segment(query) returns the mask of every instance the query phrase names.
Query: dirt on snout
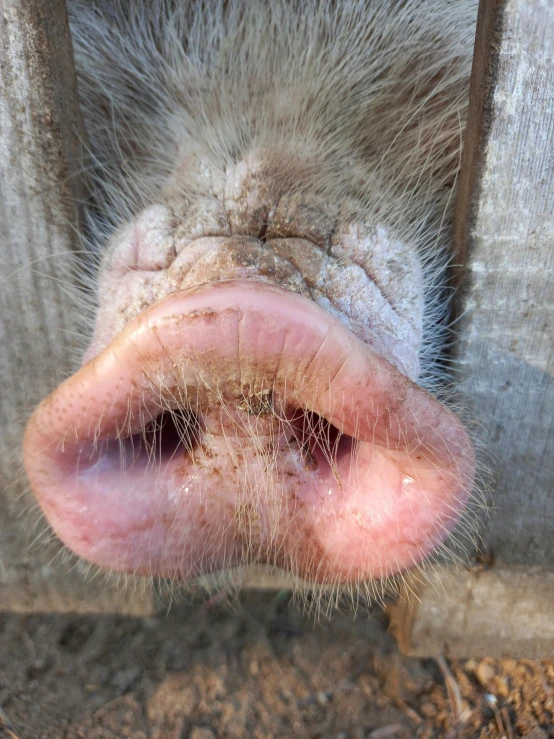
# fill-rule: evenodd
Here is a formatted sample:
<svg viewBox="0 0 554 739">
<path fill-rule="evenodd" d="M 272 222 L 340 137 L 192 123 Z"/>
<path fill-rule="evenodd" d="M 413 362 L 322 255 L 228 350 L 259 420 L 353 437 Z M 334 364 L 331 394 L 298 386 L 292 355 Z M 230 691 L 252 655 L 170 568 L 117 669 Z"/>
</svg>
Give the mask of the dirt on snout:
<svg viewBox="0 0 554 739">
<path fill-rule="evenodd" d="M 554 736 L 554 661 L 544 662 L 487 659 L 475 661 L 420 660 L 403 656 L 387 632 L 383 613 L 336 614 L 316 625 L 290 604 L 290 593 L 247 593 L 231 606 L 214 601 L 174 606 L 169 613 L 149 618 L 0 615 L 0 739 L 188 739 L 298 737 L 348 739 L 470 738 L 543 739 Z"/>
</svg>

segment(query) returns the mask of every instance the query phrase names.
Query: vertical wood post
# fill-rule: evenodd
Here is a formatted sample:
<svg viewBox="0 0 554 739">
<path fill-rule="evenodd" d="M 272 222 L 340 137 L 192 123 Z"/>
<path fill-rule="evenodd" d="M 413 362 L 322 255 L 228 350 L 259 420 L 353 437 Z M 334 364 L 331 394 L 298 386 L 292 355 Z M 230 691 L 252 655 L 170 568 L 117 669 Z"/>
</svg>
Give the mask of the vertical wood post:
<svg viewBox="0 0 554 739">
<path fill-rule="evenodd" d="M 83 566 L 50 566 L 57 548 L 29 548 L 32 533 L 24 529 L 34 517 L 26 512 L 31 498 L 26 496 L 19 452 L 24 425 L 30 411 L 69 371 L 77 326 L 66 286 L 72 275 L 68 267 L 78 248 L 76 233 L 78 213 L 75 205 L 83 196 L 79 175 L 85 139 L 79 106 L 65 0 L 0 0 L 0 455 L 0 609 L 145 612 L 151 610 L 151 594 L 135 595 L 107 587 L 100 577 L 85 583 Z"/>
<path fill-rule="evenodd" d="M 416 655 L 448 651 L 455 656 L 500 655 L 548 657 L 554 652 L 554 338 L 554 4 L 549 0 L 481 0 L 471 87 L 470 112 L 465 141 L 455 229 L 456 247 L 463 267 L 460 276 L 457 364 L 461 390 L 479 425 L 494 486 L 493 512 L 486 522 L 483 535 L 493 566 L 444 575 L 430 574 L 430 583 L 416 588 L 421 602 L 402 599 L 394 611 L 393 624 L 405 649 Z"/>
</svg>

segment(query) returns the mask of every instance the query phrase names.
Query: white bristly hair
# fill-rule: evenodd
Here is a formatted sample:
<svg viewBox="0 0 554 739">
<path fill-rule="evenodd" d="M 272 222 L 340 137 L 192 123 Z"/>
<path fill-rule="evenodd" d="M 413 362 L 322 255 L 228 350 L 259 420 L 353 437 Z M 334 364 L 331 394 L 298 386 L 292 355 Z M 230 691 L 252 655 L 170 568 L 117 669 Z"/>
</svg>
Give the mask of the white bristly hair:
<svg viewBox="0 0 554 739">
<path fill-rule="evenodd" d="M 453 191 L 459 168 L 476 18 L 476 0 L 317 0 L 257 2 L 212 0 L 70 0 L 69 5 L 82 104 L 90 142 L 90 180 L 95 204 L 89 211 L 88 248 L 98 255 L 113 229 L 159 199 L 182 152 L 208 163 L 213 172 L 222 171 L 259 148 L 309 157 L 310 167 L 291 174 L 291 190 L 338 205 L 353 201 L 365 219 L 388 227 L 396 237 L 417 245 L 424 270 L 426 297 L 420 383 L 433 390 L 442 375 L 443 350 L 449 335 L 444 323 L 449 301 L 447 274 Z M 191 200 L 201 194 L 201 183 L 187 180 L 179 183 L 184 198 Z"/>
</svg>

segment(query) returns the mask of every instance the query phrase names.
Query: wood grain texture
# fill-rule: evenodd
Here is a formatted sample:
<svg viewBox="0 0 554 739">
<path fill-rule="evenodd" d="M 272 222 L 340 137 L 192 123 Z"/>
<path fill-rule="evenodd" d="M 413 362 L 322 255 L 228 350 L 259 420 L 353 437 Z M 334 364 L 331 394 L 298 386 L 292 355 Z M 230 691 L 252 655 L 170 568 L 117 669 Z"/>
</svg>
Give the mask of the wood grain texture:
<svg viewBox="0 0 554 739">
<path fill-rule="evenodd" d="M 471 108 L 459 194 L 456 241 L 461 264 L 458 360 L 462 391 L 481 424 L 495 481 L 495 514 L 488 522 L 483 536 L 498 563 L 489 571 L 462 571 L 445 575 L 452 587 L 441 589 L 435 579 L 419 589 L 420 600 L 400 601 L 394 620 L 404 648 L 422 656 L 447 651 L 453 656 L 482 655 L 547 656 L 551 634 L 554 518 L 553 254 L 554 232 L 554 75 L 553 68 L 554 8 L 549 0 L 482 0 L 472 87 Z M 0 0 L 1 45 L 0 148 L 0 375 L 5 391 L 0 395 L 0 465 L 2 494 L 0 501 L 0 609 L 144 613 L 152 611 L 151 592 L 123 592 L 105 586 L 103 581 L 86 581 L 82 566 L 72 570 L 52 562 L 52 550 L 31 551 L 22 535 L 20 464 L 15 453 L 27 413 L 68 372 L 76 324 L 60 277 L 64 265 L 78 245 L 73 233 L 79 217 L 74 205 L 82 196 L 79 180 L 83 139 L 64 0 Z M 258 574 L 245 583 L 252 587 L 282 586 Z"/>
<path fill-rule="evenodd" d="M 135 596 L 108 587 L 100 578 L 86 583 L 82 570 L 52 564 L 55 548 L 30 549 L 25 530 L 33 516 L 26 511 L 30 498 L 26 497 L 19 452 L 22 430 L 30 411 L 69 371 L 77 326 L 65 288 L 71 277 L 65 270 L 78 245 L 74 233 L 79 218 L 75 204 L 83 197 L 78 172 L 82 166 L 83 128 L 77 101 L 77 89 L 67 17 L 64 0 L 0 0 L 0 376 L 3 390 L 0 396 L 0 565 L 0 609 L 31 610 L 149 612 L 152 598 L 148 593 Z"/>
<path fill-rule="evenodd" d="M 460 340 L 457 351 L 463 391 L 482 426 L 495 482 L 495 514 L 488 519 L 485 537 L 488 548 L 502 562 L 525 565 L 554 566 L 554 312 L 554 5 L 548 0 L 510 0 L 506 4 L 484 3 L 493 20 L 489 23 L 489 39 L 484 39 L 476 60 L 487 58 L 481 85 L 476 79 L 472 94 L 484 97 L 482 120 L 472 119 L 468 130 L 464 177 L 456 233 L 458 243 L 467 250 L 466 271 L 461 298 Z"/>
<path fill-rule="evenodd" d="M 450 573 L 455 588 L 447 595 L 437 590 L 437 577 L 430 573 L 431 582 L 418 588 L 419 601 L 401 601 L 394 620 L 404 647 L 414 654 L 435 654 L 444 650 L 455 656 L 498 655 L 552 657 L 554 610 L 554 37 L 554 4 L 549 0 L 481 0 L 471 90 L 470 117 L 465 141 L 455 231 L 459 262 L 465 266 L 459 273 L 459 341 L 455 350 L 463 401 L 478 425 L 494 487 L 493 512 L 483 527 L 484 543 L 496 562 L 490 571 Z"/>
<path fill-rule="evenodd" d="M 403 651 L 413 656 L 426 657 L 445 655 L 454 658 L 502 657 L 536 659 L 552 659 L 554 655 L 554 569 L 496 565 L 490 569 L 461 570 L 456 572 L 439 570 L 431 574 L 428 586 L 421 590 L 421 600 L 414 599 L 413 593 L 406 592 L 389 611 L 391 618 L 391 630 Z"/>
</svg>

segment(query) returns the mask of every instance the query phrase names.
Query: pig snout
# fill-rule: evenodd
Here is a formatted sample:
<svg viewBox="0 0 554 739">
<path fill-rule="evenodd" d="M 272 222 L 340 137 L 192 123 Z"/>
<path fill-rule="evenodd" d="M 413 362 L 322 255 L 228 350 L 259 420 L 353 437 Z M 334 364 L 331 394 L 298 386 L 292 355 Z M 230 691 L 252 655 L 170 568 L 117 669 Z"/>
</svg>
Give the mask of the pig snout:
<svg viewBox="0 0 554 739">
<path fill-rule="evenodd" d="M 148 208 L 115 234 L 100 268 L 96 330 L 82 367 L 39 406 L 28 425 L 24 448 L 26 468 L 33 490 L 56 533 L 74 552 L 99 565 L 121 571 L 184 579 L 244 564 L 265 563 L 315 582 L 340 584 L 392 575 L 419 562 L 442 542 L 462 512 L 471 490 L 474 471 L 472 446 L 459 419 L 417 383 L 422 336 L 423 288 L 419 258 L 414 248 L 377 223 L 367 222 L 354 207 L 306 201 L 261 185 L 255 156 L 221 175 L 221 197 L 202 198 L 185 206 L 168 191 L 165 201 Z"/>
</svg>

